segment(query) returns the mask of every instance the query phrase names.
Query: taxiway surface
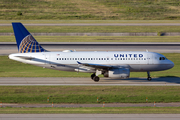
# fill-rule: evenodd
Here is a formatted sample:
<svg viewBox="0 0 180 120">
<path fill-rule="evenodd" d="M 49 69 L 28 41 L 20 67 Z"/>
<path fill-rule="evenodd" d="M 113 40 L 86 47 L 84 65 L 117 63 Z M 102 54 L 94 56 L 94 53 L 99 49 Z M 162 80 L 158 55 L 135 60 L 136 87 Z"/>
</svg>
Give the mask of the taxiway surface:
<svg viewBox="0 0 180 120">
<path fill-rule="evenodd" d="M 157 78 L 153 78 L 152 81 L 148 81 L 147 78 L 131 78 L 123 80 L 106 78 L 101 78 L 99 82 L 95 82 L 89 78 L 63 78 L 65 77 L 59 78 L 49 78 L 41 77 L 37 78 L 25 77 L 26 78 L 19 77 L 21 78 L 15 77 L 0 77 L 0 86 L 26 86 L 30 85 L 33 86 L 53 86 L 51 85 L 59 86 L 63 86 L 65 85 L 70 86 L 68 85 L 77 86 L 180 86 L 180 78 L 178 77 L 173 77 Z"/>
<path fill-rule="evenodd" d="M 0 114 L 0 120 L 108 120 L 112 119 L 115 120 L 179 120 L 180 118 L 180 114 Z"/>
<path fill-rule="evenodd" d="M 125 43 L 117 42 L 113 43 L 103 42 L 94 43 L 84 42 L 71 43 L 61 42 L 53 43 L 55 42 L 46 43 L 48 42 L 42 42 L 41 45 L 43 47 L 47 50 L 52 51 L 60 51 L 67 50 L 86 51 L 145 51 L 147 50 L 151 52 L 166 53 L 180 53 L 180 45 L 179 41 L 178 43 Z M 17 53 L 18 51 L 17 46 L 15 42 L 0 42 L 0 55 L 8 55 L 12 53 Z"/>
</svg>

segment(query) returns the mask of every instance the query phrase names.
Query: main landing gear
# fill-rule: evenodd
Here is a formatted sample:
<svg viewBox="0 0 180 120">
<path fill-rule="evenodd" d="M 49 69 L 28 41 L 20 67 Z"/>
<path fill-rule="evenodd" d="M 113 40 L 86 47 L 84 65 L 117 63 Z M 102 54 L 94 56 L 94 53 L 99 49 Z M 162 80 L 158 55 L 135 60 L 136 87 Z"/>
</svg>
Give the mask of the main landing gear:
<svg viewBox="0 0 180 120">
<path fill-rule="evenodd" d="M 153 79 L 150 77 L 150 72 L 148 70 L 147 74 L 148 76 L 147 80 L 150 81 Z"/>
<path fill-rule="evenodd" d="M 96 82 L 100 81 L 99 80 L 99 77 L 95 75 L 95 74 L 94 72 L 91 76 L 91 79 L 95 81 Z"/>
</svg>

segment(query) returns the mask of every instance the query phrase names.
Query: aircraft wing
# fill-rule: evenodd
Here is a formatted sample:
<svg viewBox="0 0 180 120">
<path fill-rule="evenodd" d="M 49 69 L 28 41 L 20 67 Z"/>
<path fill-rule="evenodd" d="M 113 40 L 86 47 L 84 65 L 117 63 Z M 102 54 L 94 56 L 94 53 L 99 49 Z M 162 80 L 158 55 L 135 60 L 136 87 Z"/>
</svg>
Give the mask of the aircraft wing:
<svg viewBox="0 0 180 120">
<path fill-rule="evenodd" d="M 118 68 L 118 66 L 106 65 L 98 64 L 86 63 L 82 63 L 77 61 L 78 64 L 85 66 L 92 67 L 98 69 L 105 69 Z"/>
</svg>

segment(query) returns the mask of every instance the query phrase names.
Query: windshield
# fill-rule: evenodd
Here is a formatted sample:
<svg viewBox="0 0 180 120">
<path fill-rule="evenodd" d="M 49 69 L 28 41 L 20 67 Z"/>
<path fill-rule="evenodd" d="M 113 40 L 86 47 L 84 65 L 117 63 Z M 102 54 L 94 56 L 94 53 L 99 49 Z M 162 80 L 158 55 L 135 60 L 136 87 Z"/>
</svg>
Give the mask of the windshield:
<svg viewBox="0 0 180 120">
<path fill-rule="evenodd" d="M 159 57 L 159 60 L 167 60 L 167 58 L 165 57 Z"/>
</svg>

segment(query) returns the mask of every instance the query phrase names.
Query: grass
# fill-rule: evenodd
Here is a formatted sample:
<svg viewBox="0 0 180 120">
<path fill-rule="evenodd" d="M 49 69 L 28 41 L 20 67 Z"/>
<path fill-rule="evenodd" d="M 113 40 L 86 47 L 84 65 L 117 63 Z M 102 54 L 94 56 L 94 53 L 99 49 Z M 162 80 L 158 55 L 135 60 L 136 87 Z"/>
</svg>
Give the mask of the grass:
<svg viewBox="0 0 180 120">
<path fill-rule="evenodd" d="M 152 1 L 146 0 L 134 0 L 136 1 L 128 0 L 112 0 L 114 1 L 108 0 L 65 0 L 67 1 L 61 0 L 35 0 L 35 2 L 33 2 L 26 0 L 11 0 L 9 1 L 5 0 L 1 0 L 0 3 L 0 19 L 3 20 L 178 20 L 180 19 L 179 8 L 179 1 L 169 0 L 156 0 Z"/>
<path fill-rule="evenodd" d="M 179 114 L 180 112 L 180 107 L 118 107 L 114 108 L 0 108 L 0 114 L 65 114 L 63 113 L 70 114 L 83 114 L 81 113 L 90 114 Z"/>
<path fill-rule="evenodd" d="M 92 74 L 88 73 L 80 73 L 74 72 L 58 71 L 54 70 L 46 69 L 39 67 L 27 64 L 22 63 L 8 59 L 8 57 L 6 56 L 0 56 L 0 67 L 1 65 L 0 73 L 0 77 L 88 77 Z M 175 66 L 172 69 L 164 71 L 155 72 L 151 72 L 151 76 L 154 77 L 164 77 L 169 76 L 180 77 L 180 64 L 179 60 L 180 58 L 180 54 L 178 53 L 172 53 L 174 54 L 167 53 L 162 54 L 164 55 L 169 59 L 174 62 Z M 147 77 L 147 73 L 145 72 L 131 72 L 131 73 L 130 77 L 134 78 L 135 77 L 141 77 L 145 78 Z"/>
<path fill-rule="evenodd" d="M 178 26 L 26 26 L 29 32 L 34 33 L 124 33 L 128 32 L 126 33 L 150 32 L 156 32 L 154 33 L 163 32 L 180 32 L 180 27 Z M 13 31 L 12 26 L 0 26 L 0 33 L 5 33 L 9 32 L 13 33 Z"/>
<path fill-rule="evenodd" d="M 40 42 L 180 42 L 179 36 L 34 36 L 37 41 Z M 0 42 L 14 42 L 16 41 L 14 36 L 0 36 Z"/>
<path fill-rule="evenodd" d="M 0 102 L 5 103 L 14 103 L 33 104 L 50 104 L 53 102 L 54 104 L 59 103 L 74 103 L 78 104 L 79 103 L 84 104 L 102 104 L 103 102 L 108 103 L 146 103 L 146 97 L 148 97 L 148 103 L 154 103 L 154 101 L 157 103 L 161 103 L 180 102 L 180 96 L 179 89 L 180 87 L 176 86 L 0 86 L 1 91 L 0 92 Z M 49 103 L 47 101 L 48 96 L 49 98 Z M 98 103 L 97 102 L 97 96 L 98 98 Z"/>
</svg>

